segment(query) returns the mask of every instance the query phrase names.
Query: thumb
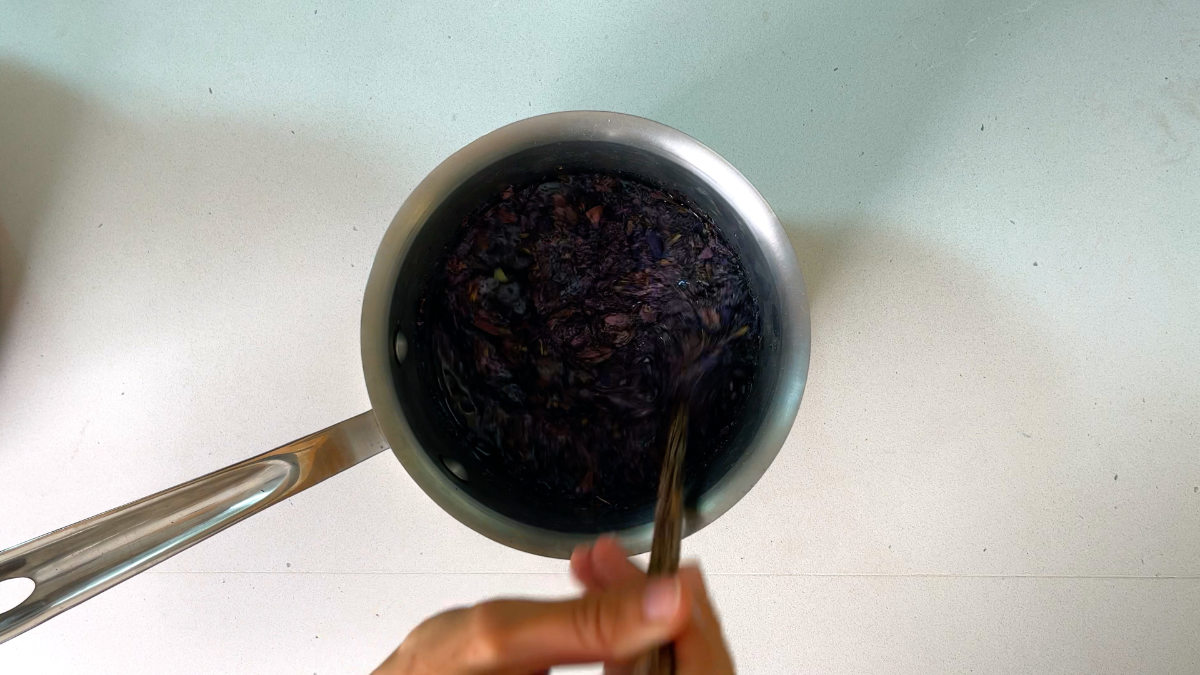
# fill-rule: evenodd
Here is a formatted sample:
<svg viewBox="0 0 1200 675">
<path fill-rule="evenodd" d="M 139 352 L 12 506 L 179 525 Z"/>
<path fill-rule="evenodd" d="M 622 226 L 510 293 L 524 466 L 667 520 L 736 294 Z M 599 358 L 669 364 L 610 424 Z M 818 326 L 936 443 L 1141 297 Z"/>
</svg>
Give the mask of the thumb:
<svg viewBox="0 0 1200 675">
<path fill-rule="evenodd" d="M 635 579 L 626 585 L 565 601 L 549 602 L 502 600 L 484 603 L 472 609 L 473 637 L 484 642 L 491 666 L 535 670 L 561 664 L 629 659 L 670 640 L 683 630 L 690 614 L 690 600 L 677 577 Z"/>
</svg>

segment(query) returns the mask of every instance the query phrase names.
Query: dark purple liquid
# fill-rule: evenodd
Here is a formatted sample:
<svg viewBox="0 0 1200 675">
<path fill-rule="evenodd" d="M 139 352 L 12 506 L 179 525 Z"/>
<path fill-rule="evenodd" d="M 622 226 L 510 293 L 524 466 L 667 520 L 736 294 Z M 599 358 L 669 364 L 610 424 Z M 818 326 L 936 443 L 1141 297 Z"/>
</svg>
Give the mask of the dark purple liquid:
<svg viewBox="0 0 1200 675">
<path fill-rule="evenodd" d="M 511 187 L 468 216 L 422 292 L 417 334 L 427 347 L 426 377 L 434 380 L 443 411 L 487 479 L 542 502 L 586 513 L 637 508 L 653 503 L 671 402 L 686 394 L 692 405 L 688 468 L 707 466 L 729 443 L 752 385 L 761 341 L 758 306 L 739 260 L 711 220 L 678 195 L 626 178 L 605 174 L 575 174 L 537 184 Z"/>
</svg>

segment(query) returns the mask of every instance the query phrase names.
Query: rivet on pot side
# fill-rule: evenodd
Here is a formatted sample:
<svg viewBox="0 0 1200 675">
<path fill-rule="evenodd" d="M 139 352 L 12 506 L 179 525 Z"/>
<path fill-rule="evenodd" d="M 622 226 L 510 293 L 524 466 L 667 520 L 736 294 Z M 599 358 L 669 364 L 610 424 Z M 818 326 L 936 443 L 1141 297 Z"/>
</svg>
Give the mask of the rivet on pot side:
<svg viewBox="0 0 1200 675">
<path fill-rule="evenodd" d="M 408 346 L 407 341 L 403 333 L 397 332 L 394 339 L 394 353 L 398 363 L 403 363 L 408 351 Z"/>
</svg>

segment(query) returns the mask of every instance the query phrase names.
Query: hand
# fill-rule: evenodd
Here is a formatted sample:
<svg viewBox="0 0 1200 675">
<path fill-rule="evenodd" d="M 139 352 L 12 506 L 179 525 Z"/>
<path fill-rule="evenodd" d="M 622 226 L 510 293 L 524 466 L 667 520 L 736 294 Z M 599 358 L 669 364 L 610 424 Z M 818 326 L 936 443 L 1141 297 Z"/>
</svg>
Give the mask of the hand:
<svg viewBox="0 0 1200 675">
<path fill-rule="evenodd" d="M 578 548 L 571 557 L 571 572 L 587 589 L 582 597 L 563 601 L 495 600 L 433 616 L 417 627 L 376 671 L 374 675 L 537 675 L 556 665 L 603 661 L 608 675 L 624 675 L 631 672 L 633 660 L 651 649 L 674 640 L 678 675 L 732 675 L 734 669 L 698 568 L 684 566 L 676 577 L 650 579 L 626 557 L 625 551 L 612 538 L 601 538 L 594 546 Z"/>
<path fill-rule="evenodd" d="M 678 577 L 690 604 L 690 614 L 680 631 L 674 635 L 674 643 L 677 675 L 733 675 L 735 670 L 715 612 L 709 599 L 703 577 L 698 567 L 687 565 L 681 567 Z M 571 573 L 590 592 L 606 592 L 632 582 L 645 582 L 647 574 L 627 558 L 627 553 L 612 537 L 602 537 L 591 547 L 578 547 L 571 557 Z M 605 675 L 626 675 L 634 672 L 631 659 L 617 657 L 605 658 Z"/>
</svg>

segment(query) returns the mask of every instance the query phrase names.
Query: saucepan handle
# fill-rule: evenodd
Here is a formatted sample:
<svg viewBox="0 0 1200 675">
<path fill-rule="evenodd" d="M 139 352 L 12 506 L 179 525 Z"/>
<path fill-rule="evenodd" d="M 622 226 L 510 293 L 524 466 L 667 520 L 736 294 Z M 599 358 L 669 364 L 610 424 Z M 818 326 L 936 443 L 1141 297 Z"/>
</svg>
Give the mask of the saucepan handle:
<svg viewBox="0 0 1200 675">
<path fill-rule="evenodd" d="M 369 411 L 260 455 L 47 534 L 0 552 L 0 581 L 27 577 L 35 583 L 34 591 L 22 603 L 0 615 L 0 644 L 249 516 L 389 448 L 378 427 L 373 413 Z"/>
</svg>

